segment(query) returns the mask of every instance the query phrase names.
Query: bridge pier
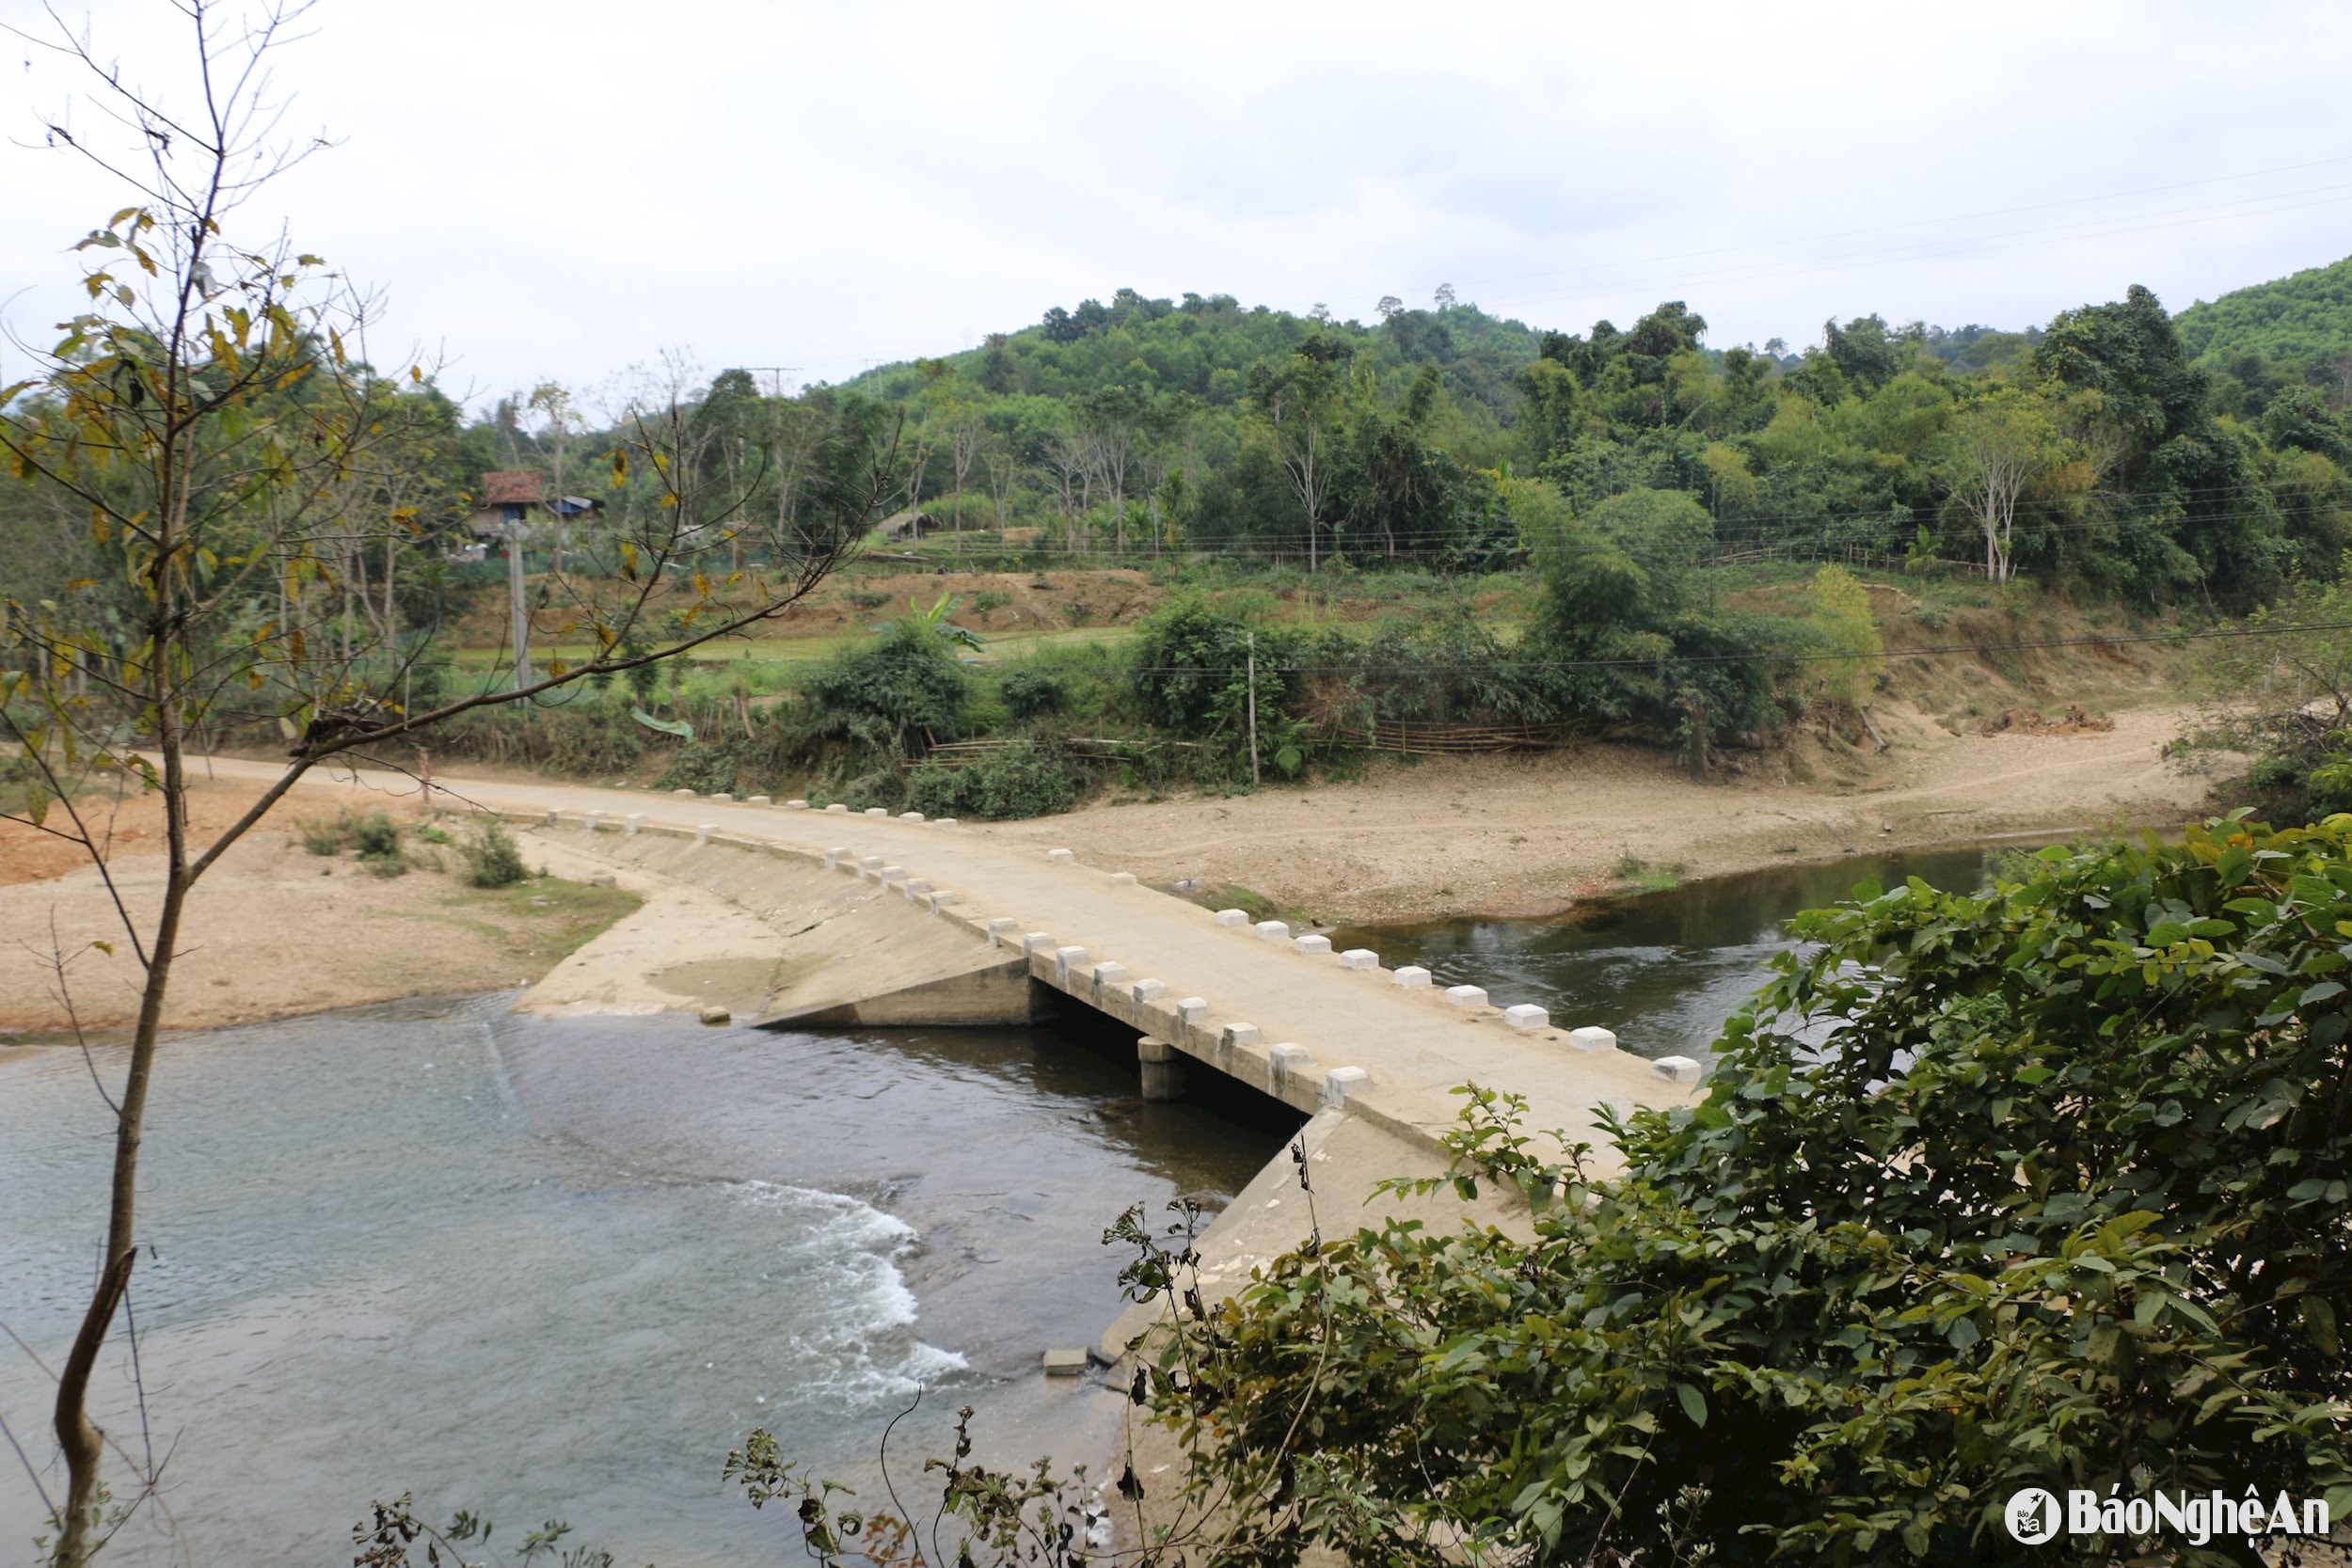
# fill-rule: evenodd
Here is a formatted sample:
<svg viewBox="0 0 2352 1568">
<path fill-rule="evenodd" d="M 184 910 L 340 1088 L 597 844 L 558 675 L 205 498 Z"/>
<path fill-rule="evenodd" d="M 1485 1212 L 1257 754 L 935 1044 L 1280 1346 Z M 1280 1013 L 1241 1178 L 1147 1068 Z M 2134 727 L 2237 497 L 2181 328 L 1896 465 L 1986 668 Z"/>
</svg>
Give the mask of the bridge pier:
<svg viewBox="0 0 2352 1568">
<path fill-rule="evenodd" d="M 1149 1035 L 1137 1038 L 1136 1047 L 1140 1075 L 1140 1095 L 1145 1101 L 1166 1101 L 1183 1099 L 1186 1088 L 1188 1076 L 1185 1056 L 1175 1045 Z"/>
</svg>

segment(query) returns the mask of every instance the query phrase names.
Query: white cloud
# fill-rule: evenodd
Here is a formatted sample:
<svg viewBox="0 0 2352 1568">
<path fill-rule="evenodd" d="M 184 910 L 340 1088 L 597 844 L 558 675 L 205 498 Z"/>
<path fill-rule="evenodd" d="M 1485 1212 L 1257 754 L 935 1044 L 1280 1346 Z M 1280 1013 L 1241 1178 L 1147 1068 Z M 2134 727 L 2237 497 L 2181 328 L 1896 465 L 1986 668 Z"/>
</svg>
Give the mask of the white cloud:
<svg viewBox="0 0 2352 1568">
<path fill-rule="evenodd" d="M 390 292 L 389 336 L 448 346 L 452 386 L 491 393 L 549 375 L 586 387 L 669 344 L 691 344 L 706 364 L 796 365 L 811 380 L 943 349 L 1126 284 L 1167 295 L 1189 289 L 1365 318 L 1383 293 L 1421 301 L 1444 280 L 1488 308 L 1574 329 L 1681 296 L 1711 322 L 1713 341 L 1810 340 L 1831 314 L 2021 325 L 2144 281 L 2175 306 L 2352 251 L 2352 146 L 2338 129 L 2332 71 L 2352 25 L 2333 5 L 2277 5 L 2242 23 L 2198 5 L 1415 7 L 813 4 L 325 0 L 277 70 L 296 99 L 285 126 L 342 139 L 269 193 L 298 242 Z M 53 152 L 0 149 L 9 203 L 0 269 L 9 323 L 37 338 L 70 302 L 70 242 L 117 205 L 117 192 Z M 99 43 L 156 82 L 185 62 L 167 0 L 102 0 L 90 18 Z M 15 45 L 0 108 L 22 141 L 77 85 L 57 62 Z M 0 18 L 36 28 L 38 6 L 0 0 Z"/>
</svg>

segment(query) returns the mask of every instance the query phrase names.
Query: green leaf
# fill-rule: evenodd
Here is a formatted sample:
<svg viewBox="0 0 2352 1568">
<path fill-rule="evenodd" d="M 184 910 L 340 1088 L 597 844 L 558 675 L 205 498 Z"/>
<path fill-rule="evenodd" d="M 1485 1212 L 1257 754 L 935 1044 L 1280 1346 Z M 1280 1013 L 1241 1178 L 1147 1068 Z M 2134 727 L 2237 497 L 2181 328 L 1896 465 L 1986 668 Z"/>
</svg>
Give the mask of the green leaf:
<svg viewBox="0 0 2352 1568">
<path fill-rule="evenodd" d="M 1703 1395 L 1696 1387 L 1686 1382 L 1677 1382 L 1675 1386 L 1676 1393 L 1684 1413 L 1695 1426 L 1705 1427 L 1708 1418 L 1708 1410 Z"/>
</svg>

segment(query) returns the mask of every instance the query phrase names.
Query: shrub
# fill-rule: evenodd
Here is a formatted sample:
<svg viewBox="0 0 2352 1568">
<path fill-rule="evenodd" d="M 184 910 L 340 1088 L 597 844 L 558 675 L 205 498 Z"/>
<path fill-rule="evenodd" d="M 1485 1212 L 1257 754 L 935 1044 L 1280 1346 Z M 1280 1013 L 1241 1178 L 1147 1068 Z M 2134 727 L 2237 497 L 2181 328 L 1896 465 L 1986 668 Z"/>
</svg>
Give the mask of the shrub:
<svg viewBox="0 0 2352 1568">
<path fill-rule="evenodd" d="M 350 827 L 348 816 L 344 815 L 334 818 L 306 818 L 297 824 L 297 833 L 302 847 L 314 856 L 330 857 L 339 854 L 348 841 Z"/>
<path fill-rule="evenodd" d="M 817 726 L 822 734 L 848 734 L 858 718 L 878 719 L 892 727 L 901 754 L 911 754 L 917 734 L 938 742 L 961 736 L 962 709 L 969 695 L 969 678 L 945 639 L 915 620 L 902 619 L 886 626 L 870 645 L 841 654 L 812 673 L 803 684 L 804 693 L 818 705 Z"/>
<path fill-rule="evenodd" d="M 523 881 L 528 872 L 516 842 L 495 816 L 477 816 L 459 848 L 467 863 L 469 882 L 475 887 L 491 888 L 509 886 Z"/>
<path fill-rule="evenodd" d="M 909 806 L 929 816 L 956 816 L 993 820 L 1025 818 L 1068 811 L 1077 800 L 1081 784 L 1058 753 L 1021 741 L 954 770 L 929 762 L 915 769 L 907 783 Z"/>
<path fill-rule="evenodd" d="M 1694 1541 L 1716 1561 L 2035 1562 L 2005 1536 L 2002 1505 L 2020 1487 L 2326 1497 L 2337 1518 L 2352 1506 L 2341 1304 L 2352 1299 L 2352 1022 L 2342 934 L 2352 927 L 2352 816 L 2305 831 L 2215 822 L 2175 846 L 2042 851 L 2028 880 L 1955 895 L 1915 881 L 1794 922 L 1806 944 L 1725 1028 L 1703 1101 L 1612 1123 L 1625 1175 L 1552 1163 L 1519 1133 L 1515 1100 L 1478 1090 L 1454 1146 L 1457 1186 L 1502 1182 L 1531 1204 L 1530 1235 L 1404 1218 L 1279 1258 L 1233 1300 L 1176 1326 L 1140 1382 L 1161 1418 L 1197 1433 L 1188 1494 L 1219 1499 L 1234 1561 L 1321 1544 L 1340 1560 L 1387 1560 L 1384 1543 L 1461 1542 L 1479 1561 L 1688 1560 Z M 2110 1544 L 2118 1560 L 2254 1561 L 2178 1540 Z"/>
<path fill-rule="evenodd" d="M 399 828 L 381 811 L 371 813 L 353 823 L 350 829 L 362 861 L 398 860 L 402 853 Z"/>
<path fill-rule="evenodd" d="M 1002 702 L 1009 716 L 1019 722 L 1062 711 L 1067 694 L 1061 679 L 1051 673 L 1023 669 L 1014 671 L 1005 676 L 1001 688 Z"/>
</svg>

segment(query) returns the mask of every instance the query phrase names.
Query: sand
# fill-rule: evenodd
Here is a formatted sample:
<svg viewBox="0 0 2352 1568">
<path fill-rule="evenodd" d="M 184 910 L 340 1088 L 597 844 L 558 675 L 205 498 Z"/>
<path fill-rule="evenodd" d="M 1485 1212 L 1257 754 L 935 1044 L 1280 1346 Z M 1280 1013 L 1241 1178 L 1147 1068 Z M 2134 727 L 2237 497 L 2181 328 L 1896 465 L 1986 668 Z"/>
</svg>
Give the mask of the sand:
<svg viewBox="0 0 2352 1568">
<path fill-rule="evenodd" d="M 1375 762 L 1359 782 L 1121 804 L 974 830 L 1018 842 L 1082 847 L 1089 863 L 1128 868 L 1151 882 L 1196 879 L 1211 890 L 1252 890 L 1288 914 L 1335 924 L 1549 913 L 1621 882 L 1635 864 L 1690 879 L 1868 850 L 2180 823 L 2206 809 L 2206 780 L 2174 770 L 2161 754 L 2188 710 L 2151 705 L 2119 712 L 2107 733 L 1956 735 L 1916 714 L 1894 710 L 1879 721 L 1893 749 L 1814 760 L 1824 780 L 1774 779 L 1749 758 L 1746 776 L 1700 783 L 1658 750 L 1613 744 L 1532 756 Z M 465 887 L 451 868 L 379 879 L 346 855 L 328 862 L 306 853 L 293 835 L 298 821 L 331 808 L 297 796 L 221 861 L 194 895 L 168 1020 L 174 1028 L 198 1028 L 435 992 L 493 990 L 532 983 L 632 901 L 609 889 L 610 909 L 562 891 L 484 893 Z M 87 1027 L 119 1028 L 131 1020 L 139 974 L 103 887 L 74 848 L 16 824 L 0 827 L 0 1031 L 55 1031 L 66 1023 L 51 954 L 66 952 L 76 1009 Z M 133 911 L 151 909 L 161 880 L 160 817 L 153 801 L 132 799 L 112 817 L 112 865 Z M 191 809 L 199 832 L 216 832 L 249 803 L 257 785 L 226 778 L 198 784 Z"/>
<path fill-rule="evenodd" d="M 518 988 L 540 978 L 583 941 L 635 906 L 636 896 L 619 890 L 554 880 L 493 891 L 467 887 L 453 850 L 437 850 L 443 864 L 388 879 L 375 876 L 347 851 L 331 859 L 311 855 L 296 840 L 297 822 L 332 809 L 297 797 L 238 844 L 199 882 L 190 901 L 166 1016 L 168 1027 L 199 1029 L 414 996 Z M 105 885 L 79 847 L 15 823 L 0 823 L 0 1039 L 54 1036 L 75 1022 L 103 1036 L 133 1023 L 143 974 Z M 150 930 L 163 884 L 161 812 L 155 800 L 134 798 L 113 813 L 109 864 L 124 906 Z M 204 843 L 252 802 L 256 785 L 199 783 L 190 816 Z"/>
<path fill-rule="evenodd" d="M 1954 734 L 1911 711 L 1880 716 L 1890 752 L 1842 753 L 1833 760 L 1845 778 L 1826 782 L 1773 781 L 1751 762 L 1748 776 L 1700 783 L 1658 749 L 1609 744 L 1533 755 L 1375 762 L 1361 783 L 1271 788 L 1253 795 L 1117 805 L 982 830 L 1026 842 L 1083 847 L 1089 860 L 1163 883 L 1184 879 L 1262 894 L 1285 914 L 1350 925 L 1468 915 L 1543 916 L 1625 881 L 1639 864 L 1688 879 L 1858 852 L 2186 822 L 2207 809 L 2208 780 L 2176 770 L 2162 755 L 2191 710 L 2156 705 L 2116 713 L 2111 732 Z"/>
</svg>

